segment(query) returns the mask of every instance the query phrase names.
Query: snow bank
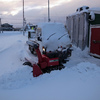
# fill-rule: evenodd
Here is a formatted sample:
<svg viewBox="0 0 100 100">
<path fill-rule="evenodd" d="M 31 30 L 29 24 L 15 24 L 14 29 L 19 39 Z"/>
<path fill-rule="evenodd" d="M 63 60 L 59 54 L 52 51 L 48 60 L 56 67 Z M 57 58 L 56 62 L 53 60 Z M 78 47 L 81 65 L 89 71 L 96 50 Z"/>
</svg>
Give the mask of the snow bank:
<svg viewBox="0 0 100 100">
<path fill-rule="evenodd" d="M 0 45 L 0 48 L 5 48 L 0 51 L 0 99 L 3 100 L 100 100 L 100 60 L 95 58 L 88 55 L 88 50 L 82 51 L 79 48 L 73 47 L 73 50 L 72 55 L 69 61 L 65 64 L 66 68 L 60 71 L 53 71 L 49 74 L 44 74 L 36 78 L 33 78 L 32 73 L 32 68 L 28 66 L 25 66 L 23 65 L 24 61 L 24 57 L 27 55 L 26 48 L 27 45 L 25 44 L 27 39 L 27 37 L 22 35 L 22 34 L 17 33 L 13 35 L 12 33 L 8 35 L 7 33 L 2 33 L 4 34 L 0 34 L 0 43 L 3 42 Z M 5 40 L 7 41 L 9 42 L 5 42 Z"/>
<path fill-rule="evenodd" d="M 18 69 L 22 63 L 21 60 L 22 60 L 21 57 L 23 58 L 25 50 L 24 51 L 25 47 L 26 38 L 24 38 L 20 32 L 5 32 L 1 34 L 0 35 L 0 76 L 6 73 L 12 72 Z"/>
<path fill-rule="evenodd" d="M 72 100 L 99 100 L 100 96 L 99 94 L 100 92 L 100 85 L 99 87 L 100 81 L 100 67 L 97 66 L 88 62 L 82 62 L 70 68 L 65 68 L 64 70 L 58 71 L 54 71 L 49 74 L 45 74 L 36 78 L 34 78 L 32 77 L 31 68 L 27 66 L 19 69 L 19 70 L 10 74 L 6 74 L 0 78 L 0 88 L 4 90 L 1 92 L 0 90 L 0 95 L 2 95 L 3 96 L 3 98 L 2 100 L 8 99 L 9 100 L 9 98 L 12 100 L 23 100 L 21 99 L 28 100 L 26 99 L 34 100 L 32 99 L 41 100 L 39 99 L 45 100 L 49 100 L 53 99 L 58 100 L 67 100 L 65 99 Z M 4 93 L 6 93 L 3 91 L 8 91 L 7 94 L 3 94 Z"/>
<path fill-rule="evenodd" d="M 67 45 L 71 43 L 69 37 L 69 36 L 66 30 L 65 29 L 64 25 L 60 23 L 53 23 L 49 22 L 51 23 L 41 23 L 37 26 L 40 27 L 42 30 L 42 45 L 45 47 L 47 47 L 47 51 L 52 51 L 58 49 L 56 48 L 63 46 L 61 47 L 66 47 Z"/>
</svg>

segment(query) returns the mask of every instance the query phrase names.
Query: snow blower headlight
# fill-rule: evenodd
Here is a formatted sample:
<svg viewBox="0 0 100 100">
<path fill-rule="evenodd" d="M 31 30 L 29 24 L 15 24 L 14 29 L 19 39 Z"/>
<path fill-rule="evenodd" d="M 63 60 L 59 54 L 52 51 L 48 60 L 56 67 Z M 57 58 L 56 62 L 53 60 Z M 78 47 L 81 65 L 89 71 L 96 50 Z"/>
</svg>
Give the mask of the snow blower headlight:
<svg viewBox="0 0 100 100">
<path fill-rule="evenodd" d="M 43 53 L 44 55 L 46 52 L 46 48 L 44 47 L 42 47 Z"/>
<path fill-rule="evenodd" d="M 45 53 L 46 50 L 45 47 L 42 47 L 42 49 Z"/>
</svg>

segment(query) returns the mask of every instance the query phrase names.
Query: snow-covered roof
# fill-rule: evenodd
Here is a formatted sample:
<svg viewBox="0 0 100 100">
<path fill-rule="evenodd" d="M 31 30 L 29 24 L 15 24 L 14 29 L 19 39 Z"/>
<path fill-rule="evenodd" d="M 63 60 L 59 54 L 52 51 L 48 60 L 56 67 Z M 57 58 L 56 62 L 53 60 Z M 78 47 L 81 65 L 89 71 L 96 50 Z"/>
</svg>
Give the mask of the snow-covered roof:
<svg viewBox="0 0 100 100">
<path fill-rule="evenodd" d="M 91 8 L 90 7 L 89 12 L 94 11 L 92 12 L 96 13 L 100 14 L 100 7 L 98 8 Z"/>
<path fill-rule="evenodd" d="M 35 33 L 35 32 L 34 28 L 33 30 L 31 29 L 29 30 L 27 31 L 29 32 L 31 32 Z"/>
<path fill-rule="evenodd" d="M 89 8 L 88 6 L 84 6 L 77 8 L 77 10 L 75 11 L 80 12 L 86 10 L 90 9 Z"/>
<path fill-rule="evenodd" d="M 84 7 L 79 7 L 75 13 L 69 15 L 67 16 L 72 16 L 77 15 L 83 13 L 91 13 L 92 12 L 100 14 L 100 8 L 92 8 L 86 9 L 87 6 L 82 6 Z M 79 9 L 81 8 L 84 9 L 80 11 Z"/>
</svg>

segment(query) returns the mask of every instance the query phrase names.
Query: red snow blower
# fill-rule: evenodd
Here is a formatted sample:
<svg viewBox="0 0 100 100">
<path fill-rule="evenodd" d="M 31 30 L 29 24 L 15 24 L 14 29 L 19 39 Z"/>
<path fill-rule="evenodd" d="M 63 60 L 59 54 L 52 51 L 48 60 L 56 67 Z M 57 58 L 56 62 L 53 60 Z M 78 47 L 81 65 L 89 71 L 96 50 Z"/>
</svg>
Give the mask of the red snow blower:
<svg viewBox="0 0 100 100">
<path fill-rule="evenodd" d="M 32 46 L 34 47 L 38 57 L 38 63 L 36 64 L 31 65 L 33 68 L 33 76 L 36 77 L 44 73 L 49 73 L 53 70 L 60 70 L 66 67 L 62 65 L 64 64 L 62 63 L 66 63 L 67 60 L 66 59 L 71 56 L 71 51 L 72 51 L 69 47 L 67 50 L 63 51 L 56 51 L 58 50 L 51 52 L 46 52 L 43 54 L 42 55 L 39 49 L 39 44 L 37 43 Z M 28 63 L 26 62 L 23 64 L 26 65 L 28 64 L 28 66 L 30 62 L 31 63 L 28 59 Z"/>
</svg>

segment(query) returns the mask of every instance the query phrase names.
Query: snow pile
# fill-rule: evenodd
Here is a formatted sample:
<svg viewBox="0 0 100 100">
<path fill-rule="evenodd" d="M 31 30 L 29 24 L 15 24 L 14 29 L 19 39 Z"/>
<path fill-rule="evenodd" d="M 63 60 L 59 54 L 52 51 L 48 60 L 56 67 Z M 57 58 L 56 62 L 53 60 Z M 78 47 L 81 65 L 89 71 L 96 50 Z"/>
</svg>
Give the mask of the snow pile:
<svg viewBox="0 0 100 100">
<path fill-rule="evenodd" d="M 28 66 L 24 66 L 23 64 L 25 60 L 24 57 L 27 56 L 27 47 L 26 43 L 27 39 L 27 36 L 23 36 L 22 33 L 17 32 L 19 33 L 11 32 L 13 33 L 6 33 L 0 34 L 0 99 L 3 100 L 51 100 L 96 100 L 100 100 L 100 59 L 97 59 L 88 55 L 88 48 L 85 49 L 87 50 L 81 51 L 79 48 L 73 47 L 73 50 L 72 55 L 69 61 L 65 64 L 65 69 L 59 71 L 53 71 L 49 74 L 44 74 L 36 78 L 35 79 L 32 75 L 32 68 Z M 37 60 L 35 56 L 34 55 L 34 60 Z"/>
<path fill-rule="evenodd" d="M 84 6 L 77 8 L 77 12 L 89 12 L 87 11 L 91 12 L 91 11 L 95 12 L 99 12 L 100 14 L 100 7 L 96 8 L 97 7 L 93 8 L 89 8 L 88 6 Z"/>
<path fill-rule="evenodd" d="M 52 51 L 58 49 L 56 48 L 63 46 L 61 47 L 66 47 L 69 43 L 70 45 L 70 41 L 69 36 L 66 30 L 65 29 L 64 25 L 60 23 L 53 23 L 49 22 L 51 23 L 42 23 L 37 26 L 40 27 L 42 30 L 42 45 L 45 47 L 47 47 L 47 51 Z"/>
<path fill-rule="evenodd" d="M 0 91 L 0 96 L 2 96 L 2 100 L 8 99 L 8 100 L 12 99 L 17 100 L 23 100 L 21 99 L 28 100 L 26 99 L 34 100 L 32 99 L 41 100 L 39 99 L 45 100 L 49 100 L 53 99 L 58 100 L 67 100 L 65 99 L 74 100 L 72 99 L 79 100 L 99 100 L 100 96 L 99 94 L 100 92 L 100 85 L 99 87 L 100 81 L 100 67 L 97 66 L 88 62 L 84 62 L 77 64 L 77 65 L 70 68 L 67 68 L 67 66 L 64 70 L 58 71 L 54 71 L 49 74 L 45 74 L 36 78 L 34 78 L 32 77 L 31 68 L 27 66 L 19 69 L 19 70 L 10 74 L 6 74 L 0 78 L 0 88 L 4 90 Z M 4 93 L 8 92 L 7 93 L 7 94 Z M 12 96 L 13 95 L 15 96 Z"/>
<path fill-rule="evenodd" d="M 13 32 L 9 33 L 11 32 L 5 33 L 7 32 L 0 34 L 0 76 L 6 73 L 12 72 L 18 69 L 22 63 L 20 60 L 21 60 L 21 55 L 23 58 L 25 50 L 24 51 L 25 46 L 25 43 L 26 39 L 22 37 L 20 32 Z"/>
<path fill-rule="evenodd" d="M 93 11 L 90 12 L 91 19 L 89 20 L 95 20 L 95 15 Z"/>
<path fill-rule="evenodd" d="M 86 11 L 90 8 L 87 6 L 83 6 L 78 8 L 77 7 L 77 12 Z"/>
<path fill-rule="evenodd" d="M 68 15 L 71 16 L 72 16 L 84 13 L 85 12 L 86 13 L 90 13 L 90 14 L 92 18 L 90 19 L 95 20 L 95 13 L 100 14 L 100 7 L 96 8 L 90 8 L 87 6 L 83 6 L 78 8 L 77 8 L 76 12 L 72 14 Z"/>
</svg>

